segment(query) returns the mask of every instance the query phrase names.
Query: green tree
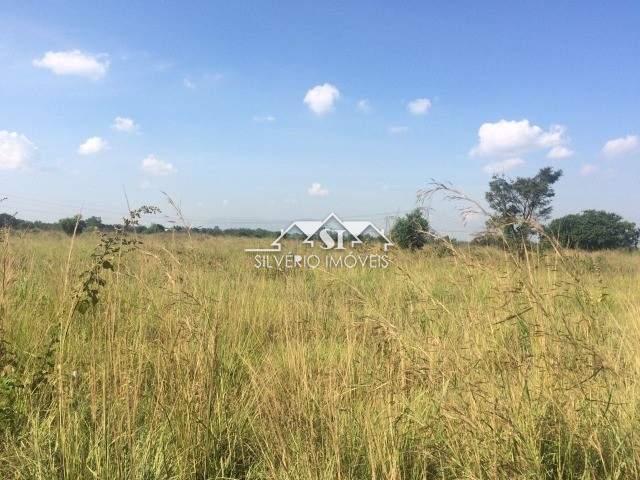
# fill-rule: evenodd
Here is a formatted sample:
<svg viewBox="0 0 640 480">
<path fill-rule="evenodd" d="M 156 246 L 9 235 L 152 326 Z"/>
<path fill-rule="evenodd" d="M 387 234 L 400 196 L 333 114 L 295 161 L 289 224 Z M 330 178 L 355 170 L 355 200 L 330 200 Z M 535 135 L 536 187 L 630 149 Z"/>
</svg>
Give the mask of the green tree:
<svg viewBox="0 0 640 480">
<path fill-rule="evenodd" d="M 80 215 L 75 215 L 77 216 L 60 219 L 59 222 L 60 226 L 65 233 L 70 236 L 76 234 L 80 234 L 85 230 L 86 224 L 84 220 L 82 220 Z"/>
<path fill-rule="evenodd" d="M 0 227 L 9 227 L 14 228 L 18 227 L 21 221 L 18 219 L 13 215 L 6 213 L 0 213 Z"/>
<path fill-rule="evenodd" d="M 430 239 L 429 234 L 429 221 L 424 217 L 422 209 L 418 208 L 396 221 L 390 233 L 393 241 L 401 248 L 415 250 L 420 249 L 426 245 Z"/>
<path fill-rule="evenodd" d="M 553 220 L 547 227 L 547 232 L 553 236 L 565 247 L 592 250 L 623 248 L 632 248 L 637 247 L 640 236 L 640 232 L 635 223 L 626 221 L 620 216 L 614 213 L 595 210 L 587 210 L 578 214 L 572 214 Z"/>
<path fill-rule="evenodd" d="M 162 225 L 161 224 L 153 223 L 147 229 L 146 233 L 158 233 L 165 232 L 166 228 Z"/>
<path fill-rule="evenodd" d="M 488 223 L 489 229 L 500 229 L 508 242 L 515 242 L 519 245 L 527 244 L 534 230 L 533 224 L 547 219 L 552 211 L 551 203 L 555 195 L 553 185 L 562 177 L 562 171 L 548 167 L 544 167 L 534 177 L 519 177 L 514 180 L 500 176 L 494 175 L 489 184 L 489 190 L 485 196 L 490 207 L 494 212 Z"/>
<path fill-rule="evenodd" d="M 103 225 L 101 217 L 92 216 L 87 218 L 84 222 L 85 222 L 86 228 L 93 229 L 97 229 L 97 230 L 101 229 L 104 225 Z"/>
</svg>

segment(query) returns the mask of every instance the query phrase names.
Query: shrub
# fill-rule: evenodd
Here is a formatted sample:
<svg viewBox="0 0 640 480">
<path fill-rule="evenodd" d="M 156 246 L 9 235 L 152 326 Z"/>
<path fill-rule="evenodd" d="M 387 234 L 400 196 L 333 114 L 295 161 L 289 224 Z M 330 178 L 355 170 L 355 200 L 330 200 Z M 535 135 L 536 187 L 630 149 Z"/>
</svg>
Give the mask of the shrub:
<svg viewBox="0 0 640 480">
<path fill-rule="evenodd" d="M 146 233 L 152 234 L 155 233 L 161 233 L 166 231 L 166 228 L 161 224 L 153 223 L 146 229 Z"/>
<path fill-rule="evenodd" d="M 568 215 L 554 220 L 547 226 L 548 233 L 557 238 L 562 245 L 569 248 L 579 248 L 587 250 L 592 250 L 622 248 L 633 248 L 637 246 L 640 235 L 640 231 L 633 222 L 624 221 L 618 214 L 603 211 L 587 210 L 581 213 Z"/>
<path fill-rule="evenodd" d="M 86 221 L 82 220 L 80 215 L 75 215 L 77 216 L 60 219 L 59 222 L 61 228 L 66 234 L 70 236 L 74 235 L 74 233 L 78 235 L 82 233 L 86 227 Z"/>
<path fill-rule="evenodd" d="M 95 230 L 101 230 L 105 226 L 102 221 L 101 217 L 91 216 L 84 221 L 86 228 L 92 229 Z"/>
<path fill-rule="evenodd" d="M 401 248 L 415 250 L 423 248 L 429 242 L 429 223 L 423 214 L 422 209 L 417 208 L 405 216 L 397 220 L 390 233 L 393 241 Z"/>
</svg>

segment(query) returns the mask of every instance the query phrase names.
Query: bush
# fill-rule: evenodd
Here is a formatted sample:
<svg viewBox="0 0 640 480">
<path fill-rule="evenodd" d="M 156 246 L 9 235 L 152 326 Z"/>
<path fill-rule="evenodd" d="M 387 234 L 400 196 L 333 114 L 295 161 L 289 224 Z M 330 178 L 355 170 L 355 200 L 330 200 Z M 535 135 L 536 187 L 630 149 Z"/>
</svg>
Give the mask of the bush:
<svg viewBox="0 0 640 480">
<path fill-rule="evenodd" d="M 587 210 L 579 214 L 572 214 L 553 220 L 547 227 L 547 232 L 556 238 L 564 246 L 570 248 L 579 248 L 587 250 L 593 250 L 637 247 L 640 236 L 640 230 L 636 228 L 635 223 L 625 221 L 617 214 L 604 211 Z"/>
<path fill-rule="evenodd" d="M 77 215 L 73 217 L 64 218 L 59 221 L 60 226 L 65 233 L 70 236 L 74 235 L 74 232 L 77 236 L 82 233 L 86 227 L 86 221 L 82 220 L 80 215 Z"/>
<path fill-rule="evenodd" d="M 423 248 L 429 241 L 429 222 L 423 215 L 422 209 L 417 208 L 405 216 L 397 220 L 391 231 L 391 239 L 401 248 L 415 250 Z"/>
<path fill-rule="evenodd" d="M 101 217 L 92 216 L 88 218 L 84 221 L 86 228 L 87 228 L 95 230 L 100 230 L 104 228 L 105 226 L 102 221 Z"/>
<path fill-rule="evenodd" d="M 166 228 L 161 224 L 153 223 L 146 229 L 146 233 L 152 234 L 155 233 L 161 233 L 166 231 Z"/>
<path fill-rule="evenodd" d="M 15 228 L 19 225 L 21 221 L 19 220 L 13 215 L 5 213 L 1 213 L 0 216 L 0 227 L 5 228 Z"/>
<path fill-rule="evenodd" d="M 475 246 L 490 246 L 500 248 L 505 248 L 505 240 L 500 236 L 494 233 L 490 232 L 482 232 L 473 237 L 470 243 Z"/>
</svg>

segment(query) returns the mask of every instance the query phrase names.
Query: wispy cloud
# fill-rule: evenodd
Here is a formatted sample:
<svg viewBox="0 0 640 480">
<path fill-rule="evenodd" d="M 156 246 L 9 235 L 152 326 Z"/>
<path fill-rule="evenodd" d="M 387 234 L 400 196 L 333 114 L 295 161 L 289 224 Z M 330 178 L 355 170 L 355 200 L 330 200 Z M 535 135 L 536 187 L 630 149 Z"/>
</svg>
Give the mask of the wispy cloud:
<svg viewBox="0 0 640 480">
<path fill-rule="evenodd" d="M 591 164 L 583 164 L 580 170 L 580 175 L 583 176 L 587 176 L 591 175 L 595 173 L 599 170 L 599 167 L 595 165 Z"/>
<path fill-rule="evenodd" d="M 155 176 L 164 176 L 169 175 L 177 171 L 172 164 L 159 159 L 154 155 L 149 155 L 142 161 L 141 168 L 145 173 Z"/>
<path fill-rule="evenodd" d="M 606 142 L 602 149 L 602 153 L 606 156 L 610 158 L 627 155 L 639 149 L 640 141 L 637 135 L 626 135 L 628 136 L 612 139 Z"/>
<path fill-rule="evenodd" d="M 407 132 L 408 132 L 409 128 L 407 126 L 395 125 L 394 126 L 390 126 L 388 129 L 388 133 L 392 134 L 393 135 L 403 134 Z"/>
<path fill-rule="evenodd" d="M 515 168 L 525 164 L 525 161 L 520 158 L 511 158 L 491 163 L 488 164 L 483 167 L 483 172 L 491 174 L 498 174 L 505 173 Z"/>
<path fill-rule="evenodd" d="M 224 74 L 216 72 L 214 73 L 205 73 L 200 75 L 194 76 L 188 75 L 183 78 L 183 85 L 187 88 L 193 90 L 203 87 L 209 86 L 215 84 L 219 82 L 224 78 Z"/>
<path fill-rule="evenodd" d="M 307 193 L 311 196 L 316 196 L 323 197 L 328 195 L 329 194 L 329 190 L 321 185 L 321 183 L 315 182 L 308 188 Z"/>
<path fill-rule="evenodd" d="M 257 123 L 271 123 L 276 121 L 276 120 L 275 116 L 271 115 L 254 115 L 253 117 L 253 121 Z"/>
<path fill-rule="evenodd" d="M 432 104 L 431 100 L 427 98 L 418 98 L 411 101 L 407 103 L 407 108 L 410 113 L 414 115 L 426 115 L 431 108 Z"/>
<path fill-rule="evenodd" d="M 562 159 L 571 157 L 574 153 L 574 151 L 562 145 L 558 145 L 553 147 L 547 154 L 547 158 L 554 159 Z"/>
<path fill-rule="evenodd" d="M 185 77 L 183 80 L 183 84 L 186 88 L 190 89 L 194 89 L 196 88 L 196 84 L 188 77 Z"/>
<path fill-rule="evenodd" d="M 133 119 L 127 117 L 123 117 L 117 116 L 114 120 L 112 127 L 115 130 L 122 132 L 130 133 L 134 132 L 138 130 L 138 126 Z"/>
<path fill-rule="evenodd" d="M 165 72 L 170 70 L 174 68 L 175 64 L 173 62 L 167 61 L 159 61 L 153 66 L 154 70 L 155 70 L 159 72 Z"/>
<path fill-rule="evenodd" d="M 361 112 L 367 114 L 371 113 L 373 110 L 371 103 L 368 99 L 362 99 L 357 102 L 357 110 Z"/>
</svg>

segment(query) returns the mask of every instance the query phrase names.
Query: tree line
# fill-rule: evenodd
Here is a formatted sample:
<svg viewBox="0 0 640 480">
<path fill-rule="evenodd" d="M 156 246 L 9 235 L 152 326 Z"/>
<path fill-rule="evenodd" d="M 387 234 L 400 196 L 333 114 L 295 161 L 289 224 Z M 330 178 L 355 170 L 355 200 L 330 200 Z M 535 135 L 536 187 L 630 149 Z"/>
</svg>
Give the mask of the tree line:
<svg viewBox="0 0 640 480">
<path fill-rule="evenodd" d="M 552 202 L 555 195 L 554 186 L 562 176 L 562 170 L 544 167 L 534 176 L 511 179 L 503 175 L 492 175 L 485 197 L 489 210 L 475 204 L 487 216 L 486 229 L 472 239 L 471 244 L 497 246 L 517 249 L 535 244 L 543 245 L 552 238 L 565 248 L 591 250 L 629 248 L 637 248 L 640 237 L 640 230 L 635 223 L 624 220 L 619 214 L 598 210 L 587 210 L 557 218 L 545 224 L 552 214 Z M 106 232 L 114 231 L 123 226 L 115 224 L 105 224 L 100 217 L 92 216 L 85 219 L 78 215 L 62 219 L 53 223 L 22 220 L 8 213 L 0 213 L 0 227 L 7 227 L 18 230 L 60 230 L 69 235 L 77 235 L 87 230 Z M 390 232 L 391 238 L 399 247 L 415 250 L 437 240 L 422 209 L 418 208 L 398 219 Z M 276 238 L 280 233 L 260 228 L 226 228 L 190 227 L 189 232 L 215 236 L 230 236 L 264 238 Z M 148 226 L 136 224 L 133 228 L 139 234 L 151 234 L 169 231 L 178 232 L 184 231 L 185 227 L 178 225 L 166 227 L 162 224 L 154 223 Z M 461 193 L 441 185 L 434 190 L 448 190 L 448 198 L 468 200 Z"/>
<path fill-rule="evenodd" d="M 544 245 L 554 238 L 562 247 L 589 250 L 628 248 L 637 248 L 640 237 L 640 231 L 634 222 L 625 221 L 619 214 L 597 210 L 587 210 L 555 219 L 545 225 L 552 212 L 552 202 L 555 195 L 554 186 L 562 176 L 562 170 L 544 167 L 534 177 L 519 177 L 511 179 L 501 175 L 494 175 L 489 184 L 489 188 L 484 197 L 489 207 L 488 212 L 476 204 L 488 217 L 485 231 L 472 238 L 472 244 L 497 246 L 518 249 L 536 244 Z M 422 209 L 418 208 L 396 222 L 391 232 L 392 239 L 402 248 L 419 249 L 434 239 L 428 220 L 424 216 Z M 439 186 L 434 190 L 445 190 L 449 199 L 466 200 L 460 193 L 445 186 Z"/>
<path fill-rule="evenodd" d="M 111 224 L 103 223 L 101 217 L 93 216 L 86 218 L 78 216 L 63 218 L 56 222 L 29 221 L 20 219 L 15 216 L 7 213 L 0 213 L 0 228 L 10 228 L 16 230 L 45 231 L 61 231 L 69 235 L 78 235 L 86 231 L 112 232 L 123 226 L 119 224 Z M 280 233 L 260 228 L 222 228 L 215 226 L 211 227 L 191 227 L 189 232 L 217 236 L 231 236 L 261 238 L 276 238 Z M 167 232 L 182 232 L 186 230 L 184 226 L 176 225 L 168 227 L 157 223 L 153 223 L 147 226 L 143 225 L 136 225 L 132 227 L 135 232 L 141 234 L 151 234 Z"/>
</svg>

